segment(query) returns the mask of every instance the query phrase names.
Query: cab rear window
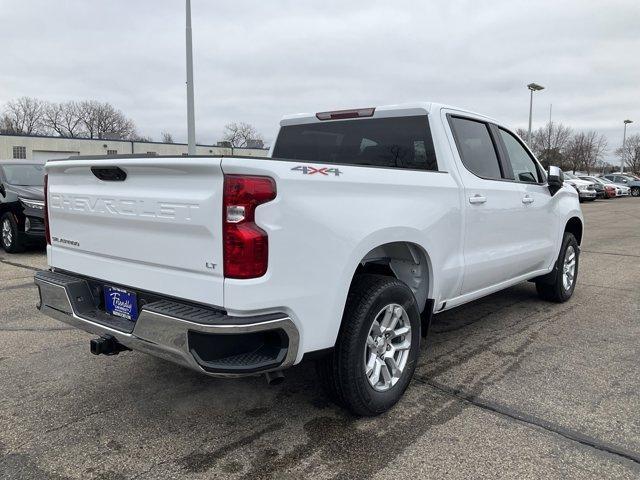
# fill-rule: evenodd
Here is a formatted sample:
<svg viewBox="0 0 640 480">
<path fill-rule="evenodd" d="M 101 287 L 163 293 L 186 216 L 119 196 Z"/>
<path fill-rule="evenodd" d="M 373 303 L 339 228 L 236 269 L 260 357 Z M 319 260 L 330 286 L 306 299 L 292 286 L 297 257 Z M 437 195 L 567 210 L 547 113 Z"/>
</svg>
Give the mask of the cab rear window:
<svg viewBox="0 0 640 480">
<path fill-rule="evenodd" d="M 350 120 L 285 126 L 281 128 L 273 150 L 273 157 L 277 158 L 326 163 L 350 165 L 357 165 L 437 171 L 438 167 L 427 115 L 406 117 Z"/>
</svg>

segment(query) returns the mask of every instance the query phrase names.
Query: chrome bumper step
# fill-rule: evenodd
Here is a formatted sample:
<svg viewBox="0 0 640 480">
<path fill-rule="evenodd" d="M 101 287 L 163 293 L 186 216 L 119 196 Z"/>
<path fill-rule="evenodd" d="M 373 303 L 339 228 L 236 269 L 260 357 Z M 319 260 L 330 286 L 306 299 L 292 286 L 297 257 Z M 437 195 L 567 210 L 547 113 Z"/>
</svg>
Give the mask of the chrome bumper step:
<svg viewBox="0 0 640 480">
<path fill-rule="evenodd" d="M 66 273 L 47 271 L 39 271 L 34 278 L 40 294 L 39 310 L 46 315 L 96 335 L 111 335 L 121 344 L 131 349 L 148 353 L 213 376 L 238 376 L 282 369 L 290 366 L 295 362 L 299 344 L 299 333 L 294 323 L 286 314 L 278 313 L 245 317 L 230 316 L 220 310 L 196 306 L 167 299 L 160 300 L 142 305 L 138 319 L 132 321 L 108 314 L 100 309 L 100 293 L 93 287 L 96 283 Z"/>
</svg>

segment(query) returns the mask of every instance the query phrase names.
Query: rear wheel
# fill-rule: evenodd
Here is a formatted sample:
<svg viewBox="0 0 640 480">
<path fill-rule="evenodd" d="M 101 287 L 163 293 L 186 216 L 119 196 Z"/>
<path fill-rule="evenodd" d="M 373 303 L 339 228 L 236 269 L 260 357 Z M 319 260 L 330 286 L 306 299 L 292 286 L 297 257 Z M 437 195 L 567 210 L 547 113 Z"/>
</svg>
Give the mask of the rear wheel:
<svg viewBox="0 0 640 480">
<path fill-rule="evenodd" d="M 317 367 L 320 379 L 332 399 L 357 415 L 371 416 L 383 413 L 397 403 L 406 389 L 413 375 L 420 347 L 420 316 L 413 293 L 405 284 L 392 277 L 366 274 L 356 277 L 350 290 L 340 332 L 333 353 L 318 362 Z"/>
<path fill-rule="evenodd" d="M 573 234 L 565 232 L 561 249 L 553 272 L 536 281 L 536 288 L 539 295 L 542 299 L 561 303 L 570 299 L 574 291 L 578 272 L 579 260 L 579 246 Z"/>
<path fill-rule="evenodd" d="M 18 227 L 13 215 L 7 211 L 0 219 L 0 242 L 5 251 L 9 253 L 16 253 L 24 249 L 18 237 Z"/>
<path fill-rule="evenodd" d="M 632 187 L 631 191 L 631 195 L 635 197 L 636 197 L 640 196 L 640 187 Z"/>
</svg>

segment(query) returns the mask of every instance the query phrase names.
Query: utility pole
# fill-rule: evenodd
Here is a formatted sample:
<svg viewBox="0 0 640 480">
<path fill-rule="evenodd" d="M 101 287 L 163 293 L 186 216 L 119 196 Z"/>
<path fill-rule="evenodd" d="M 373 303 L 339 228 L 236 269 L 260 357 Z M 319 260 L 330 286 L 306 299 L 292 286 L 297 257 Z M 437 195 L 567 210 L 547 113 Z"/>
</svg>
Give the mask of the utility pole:
<svg viewBox="0 0 640 480">
<path fill-rule="evenodd" d="M 196 155 L 195 126 L 194 101 L 193 68 L 192 39 L 191 16 L 191 4 L 190 0 L 186 0 L 186 58 L 187 80 L 187 111 L 188 147 L 188 155 Z"/>
</svg>

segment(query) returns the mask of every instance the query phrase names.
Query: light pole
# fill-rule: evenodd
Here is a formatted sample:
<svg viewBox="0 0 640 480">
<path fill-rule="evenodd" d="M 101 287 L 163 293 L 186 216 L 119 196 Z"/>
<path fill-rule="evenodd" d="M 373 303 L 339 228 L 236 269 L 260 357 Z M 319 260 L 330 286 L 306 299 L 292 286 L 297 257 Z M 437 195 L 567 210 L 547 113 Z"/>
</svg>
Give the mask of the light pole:
<svg viewBox="0 0 640 480">
<path fill-rule="evenodd" d="M 623 173 L 624 171 L 625 148 L 626 140 L 626 135 L 627 125 L 634 122 L 631 120 L 627 119 L 623 121 L 624 125 L 623 139 L 622 146 L 621 164 L 620 168 L 620 172 Z"/>
<path fill-rule="evenodd" d="M 190 0 L 186 0 L 186 59 L 187 81 L 187 123 L 188 131 L 188 155 L 196 155 L 195 128 L 194 99 L 193 72 L 192 39 L 191 18 L 191 4 Z"/>
<path fill-rule="evenodd" d="M 530 147 L 531 146 L 532 124 L 532 110 L 533 92 L 536 91 L 543 90 L 545 87 L 535 83 L 531 83 L 526 86 L 530 91 L 530 105 L 529 118 L 528 137 L 527 141 Z"/>
</svg>

